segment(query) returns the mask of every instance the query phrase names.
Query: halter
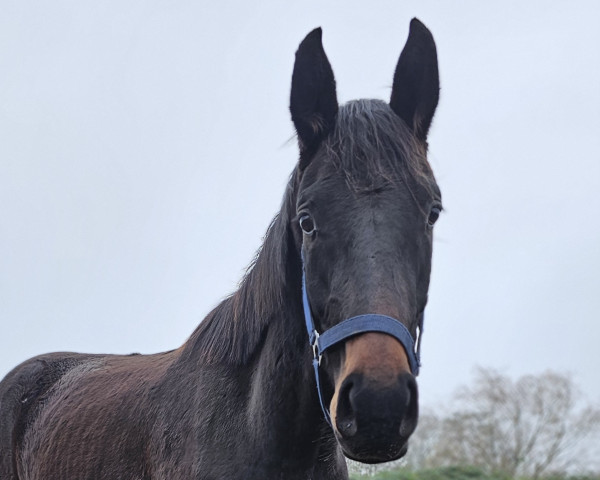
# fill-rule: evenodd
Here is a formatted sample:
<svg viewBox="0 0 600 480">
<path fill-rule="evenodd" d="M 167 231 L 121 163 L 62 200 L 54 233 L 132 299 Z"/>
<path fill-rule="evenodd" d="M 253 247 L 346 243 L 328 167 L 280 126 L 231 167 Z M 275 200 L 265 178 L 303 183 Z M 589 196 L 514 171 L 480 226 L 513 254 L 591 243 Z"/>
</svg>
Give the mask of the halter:
<svg viewBox="0 0 600 480">
<path fill-rule="evenodd" d="M 319 371 L 319 367 L 323 355 L 327 349 L 355 335 L 367 332 L 378 332 L 385 333 L 394 337 L 401 343 L 406 352 L 412 374 L 417 376 L 420 368 L 420 349 L 424 317 L 423 313 L 419 316 L 416 345 L 408 329 L 399 321 L 389 316 L 377 314 L 366 314 L 352 317 L 343 321 L 320 334 L 317 330 L 313 319 L 307 292 L 304 255 L 303 248 L 301 253 L 302 263 L 302 292 L 304 316 L 310 344 L 313 354 L 312 362 L 315 375 L 319 400 L 321 408 L 329 425 L 332 426 L 330 415 L 324 404 L 322 394 Z"/>
</svg>

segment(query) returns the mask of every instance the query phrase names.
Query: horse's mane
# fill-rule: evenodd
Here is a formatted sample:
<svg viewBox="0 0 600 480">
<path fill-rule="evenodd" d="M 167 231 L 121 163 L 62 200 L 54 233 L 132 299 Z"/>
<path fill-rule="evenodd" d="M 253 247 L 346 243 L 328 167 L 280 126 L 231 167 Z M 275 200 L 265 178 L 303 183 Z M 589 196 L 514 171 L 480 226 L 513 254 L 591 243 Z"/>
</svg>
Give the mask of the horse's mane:
<svg viewBox="0 0 600 480">
<path fill-rule="evenodd" d="M 287 277 L 286 273 L 289 244 L 292 240 L 292 234 L 289 230 L 291 212 L 295 209 L 293 196 L 293 185 L 295 185 L 297 172 L 295 171 L 288 185 L 280 213 L 275 216 L 268 229 L 262 245 L 249 266 L 236 291 L 220 303 L 199 325 L 189 339 L 184 350 L 199 356 L 199 360 L 206 363 L 217 363 L 222 362 L 238 365 L 246 363 L 263 336 L 266 327 L 275 315 L 283 311 L 284 301 L 283 295 L 286 290 Z"/>
<path fill-rule="evenodd" d="M 184 347 L 184 353 L 193 354 L 203 363 L 245 364 L 259 344 L 270 321 L 276 318 L 281 318 L 294 302 L 284 298 L 290 280 L 287 275 L 290 251 L 293 247 L 293 236 L 290 223 L 295 213 L 296 190 L 300 174 L 299 169 L 295 169 L 288 184 L 280 212 L 273 220 L 266 233 L 263 244 L 241 280 L 238 290 L 224 300 L 200 323 Z M 323 142 L 323 147 L 318 155 L 341 171 L 350 187 L 356 190 L 379 188 L 383 183 L 403 183 L 410 189 L 409 178 L 428 191 L 436 187 L 432 172 L 426 159 L 426 145 L 419 143 L 405 124 L 391 109 L 387 103 L 377 100 L 356 100 L 339 107 L 335 128 Z"/>
</svg>

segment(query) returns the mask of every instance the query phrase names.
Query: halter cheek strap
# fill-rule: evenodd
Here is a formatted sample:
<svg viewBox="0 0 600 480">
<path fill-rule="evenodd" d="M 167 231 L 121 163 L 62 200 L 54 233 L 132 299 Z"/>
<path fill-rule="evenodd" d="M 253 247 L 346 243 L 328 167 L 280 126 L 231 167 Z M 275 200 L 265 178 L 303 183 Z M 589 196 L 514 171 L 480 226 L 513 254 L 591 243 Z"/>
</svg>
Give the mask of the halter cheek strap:
<svg viewBox="0 0 600 480">
<path fill-rule="evenodd" d="M 418 334 L 416 344 L 408 329 L 399 321 L 391 317 L 378 314 L 368 314 L 356 316 L 345 320 L 320 334 L 317 330 L 313 319 L 307 292 L 304 256 L 303 249 L 301 253 L 302 261 L 302 293 L 304 316 L 310 344 L 313 352 L 313 358 L 312 363 L 315 374 L 319 400 L 323 412 L 328 423 L 332 425 L 330 415 L 324 403 L 321 388 L 319 370 L 321 359 L 327 349 L 355 335 L 367 332 L 378 332 L 385 333 L 397 339 L 403 346 L 406 352 L 412 374 L 417 376 L 420 368 L 420 347 L 423 328 L 423 314 L 420 315 L 418 325 Z"/>
</svg>

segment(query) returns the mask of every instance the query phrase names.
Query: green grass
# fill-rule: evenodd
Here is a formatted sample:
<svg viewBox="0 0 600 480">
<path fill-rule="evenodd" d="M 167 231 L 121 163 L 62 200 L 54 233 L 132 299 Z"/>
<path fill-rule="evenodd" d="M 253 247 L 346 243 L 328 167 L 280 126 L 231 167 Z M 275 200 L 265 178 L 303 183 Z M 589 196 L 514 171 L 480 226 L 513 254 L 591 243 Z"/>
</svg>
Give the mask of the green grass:
<svg viewBox="0 0 600 480">
<path fill-rule="evenodd" d="M 417 471 L 413 471 L 406 469 L 398 469 L 379 473 L 372 476 L 359 475 L 355 474 L 350 475 L 350 480 L 513 480 L 508 477 L 500 474 L 488 474 L 476 467 L 462 466 L 455 466 L 451 467 L 444 467 Z M 545 477 L 539 480 L 600 480 L 600 476 L 596 475 L 589 475 L 569 476 L 553 475 Z M 522 477 L 520 480 L 531 480 Z"/>
</svg>

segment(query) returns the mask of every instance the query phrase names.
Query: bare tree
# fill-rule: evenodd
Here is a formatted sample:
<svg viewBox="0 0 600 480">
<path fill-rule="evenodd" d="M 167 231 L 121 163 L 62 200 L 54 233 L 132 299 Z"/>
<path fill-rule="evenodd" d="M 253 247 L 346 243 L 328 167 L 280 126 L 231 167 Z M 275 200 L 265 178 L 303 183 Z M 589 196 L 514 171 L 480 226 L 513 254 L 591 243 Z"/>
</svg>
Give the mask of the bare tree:
<svg viewBox="0 0 600 480">
<path fill-rule="evenodd" d="M 527 475 L 537 479 L 546 472 L 567 471 L 581 455 L 582 447 L 586 440 L 597 434 L 600 429 L 600 408 L 594 407 L 579 408 L 578 393 L 571 378 L 565 375 L 549 372 L 539 375 L 528 375 L 513 381 L 507 376 L 490 369 L 478 369 L 474 386 L 463 388 L 455 398 L 456 407 L 445 417 L 428 416 L 429 427 L 417 429 L 413 443 L 414 454 L 410 451 L 407 459 L 408 465 L 416 468 L 465 464 L 476 466 L 490 472 L 500 472 L 510 476 Z"/>
</svg>

